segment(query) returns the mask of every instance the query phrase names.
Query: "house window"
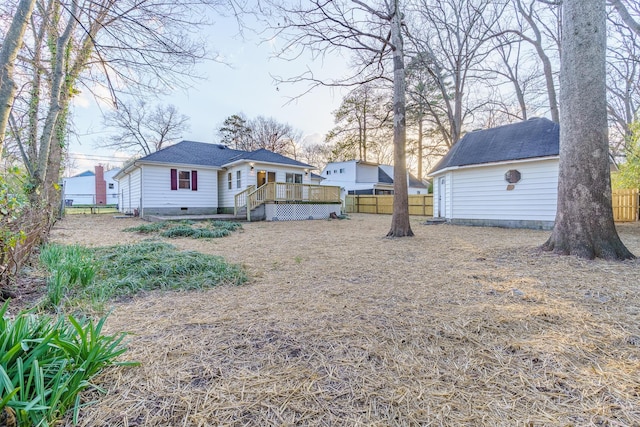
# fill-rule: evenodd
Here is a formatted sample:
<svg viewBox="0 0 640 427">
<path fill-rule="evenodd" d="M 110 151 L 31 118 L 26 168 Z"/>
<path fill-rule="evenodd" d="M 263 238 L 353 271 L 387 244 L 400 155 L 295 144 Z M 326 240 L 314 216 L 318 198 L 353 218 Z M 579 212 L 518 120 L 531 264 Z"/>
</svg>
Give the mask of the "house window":
<svg viewBox="0 0 640 427">
<path fill-rule="evenodd" d="M 236 174 L 236 184 L 238 189 L 242 188 L 241 187 L 241 171 L 237 171 Z"/>
<path fill-rule="evenodd" d="M 327 170 L 326 173 L 326 175 L 331 175 L 331 171 L 329 170 Z"/>
<path fill-rule="evenodd" d="M 344 168 L 340 168 L 339 171 L 340 174 L 345 173 L 345 169 Z"/>
<path fill-rule="evenodd" d="M 109 189 L 114 189 L 114 185 L 113 183 L 109 183 L 108 186 Z"/>
<path fill-rule="evenodd" d="M 304 181 L 301 180 L 303 179 L 302 174 L 290 173 L 286 173 L 286 182 L 289 183 L 295 183 L 300 184 Z"/>
<path fill-rule="evenodd" d="M 190 171 L 179 171 L 178 176 L 178 188 L 181 189 L 190 189 L 191 187 L 191 176 Z"/>
<path fill-rule="evenodd" d="M 228 189 L 231 190 L 232 188 L 233 182 L 232 173 L 229 172 L 227 176 L 228 182 Z"/>
</svg>

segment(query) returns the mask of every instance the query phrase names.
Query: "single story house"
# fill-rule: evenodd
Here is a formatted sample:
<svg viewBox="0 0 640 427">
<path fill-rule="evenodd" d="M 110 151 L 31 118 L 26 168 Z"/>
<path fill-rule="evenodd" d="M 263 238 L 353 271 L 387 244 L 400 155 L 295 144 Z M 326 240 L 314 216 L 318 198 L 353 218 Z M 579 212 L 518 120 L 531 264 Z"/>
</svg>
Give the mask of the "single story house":
<svg viewBox="0 0 640 427">
<path fill-rule="evenodd" d="M 321 174 L 323 180 L 321 185 L 329 185 L 341 187 L 341 196 L 344 200 L 344 195 L 389 195 L 393 194 L 393 185 L 394 167 L 389 165 L 384 165 L 356 160 L 339 162 L 330 162 L 323 170 Z M 428 194 L 428 187 L 412 175 L 407 172 L 408 194 Z"/>
<path fill-rule="evenodd" d="M 96 165 L 93 172 L 89 170 L 68 178 L 63 178 L 63 199 L 66 206 L 81 205 L 116 205 L 118 202 L 118 183 L 113 177 L 121 170 L 117 168 L 104 171 L 103 165 Z"/>
<path fill-rule="evenodd" d="M 548 229 L 553 227 L 556 215 L 559 159 L 559 125 L 545 118 L 534 118 L 529 120 L 485 130 L 474 131 L 466 134 L 428 174 L 433 178 L 434 216 L 455 224 Z"/>
<path fill-rule="evenodd" d="M 121 212 L 147 217 L 156 216 L 233 214 L 246 215 L 248 219 L 266 219 L 271 220 L 327 218 L 331 212 L 340 211 L 340 202 L 337 188 L 326 190 L 310 183 L 312 166 L 264 149 L 249 152 L 230 148 L 224 145 L 189 141 L 183 141 L 126 164 L 115 177 L 120 184 L 119 207 Z"/>
</svg>

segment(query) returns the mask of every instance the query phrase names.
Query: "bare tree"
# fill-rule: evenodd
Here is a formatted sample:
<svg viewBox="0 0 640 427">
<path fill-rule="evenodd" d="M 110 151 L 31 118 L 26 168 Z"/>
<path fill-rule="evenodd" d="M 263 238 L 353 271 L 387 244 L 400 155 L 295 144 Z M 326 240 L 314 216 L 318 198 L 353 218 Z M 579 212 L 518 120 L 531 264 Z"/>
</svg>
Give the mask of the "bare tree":
<svg viewBox="0 0 640 427">
<path fill-rule="evenodd" d="M 416 167 L 419 181 L 423 178 L 424 168 L 423 164 L 425 159 L 434 156 L 438 157 L 444 155 L 449 148 L 443 135 L 449 135 L 446 105 L 439 87 L 434 81 L 429 71 L 428 58 L 424 55 L 417 55 L 410 59 L 407 65 L 407 109 L 408 127 L 415 129 L 413 138 L 409 140 L 409 155 L 414 157 L 417 161 Z M 425 144 L 428 139 L 429 145 Z"/>
<path fill-rule="evenodd" d="M 161 91 L 167 84 L 182 85 L 192 73 L 194 64 L 204 57 L 204 43 L 195 37 L 202 21 L 203 9 L 218 0 L 178 0 L 171 2 L 159 0 L 138 1 L 134 0 L 106 0 L 84 1 L 37 0 L 28 23 L 28 35 L 22 36 L 22 46 L 16 59 L 13 79 L 18 88 L 9 115 L 10 137 L 15 144 L 27 173 L 25 188 L 28 194 L 32 216 L 29 226 L 45 238 L 54 219 L 60 193 L 58 185 L 71 115 L 71 101 L 81 89 L 89 91 L 98 84 L 110 89 L 113 101 L 117 102 L 117 91 L 130 92 L 143 88 Z M 21 251 L 27 254 L 32 246 L 40 243 L 38 237 L 27 241 Z M 0 250 L 5 251 L 5 242 L 0 242 Z"/>
<path fill-rule="evenodd" d="M 393 104 L 394 122 L 394 209 L 390 231 L 387 235 L 391 237 L 413 236 L 409 221 L 408 206 L 408 192 L 406 174 L 406 128 L 405 105 L 403 18 L 400 0 L 379 0 L 371 3 L 358 0 L 340 0 L 332 1 L 322 0 L 298 1 L 290 6 L 275 0 L 271 2 L 275 20 L 271 27 L 277 38 L 287 40 L 279 55 L 283 58 L 294 59 L 306 51 L 315 57 L 336 53 L 351 53 L 355 71 L 351 77 L 332 79 L 318 78 L 311 69 L 305 74 L 283 80 L 290 81 L 305 81 L 311 84 L 309 90 L 321 85 L 342 86 L 356 86 L 381 78 L 393 82 L 394 88 Z"/>
<path fill-rule="evenodd" d="M 249 146 L 242 149 L 250 151 L 262 148 L 281 154 L 296 157 L 296 144 L 301 138 L 301 132 L 288 124 L 279 122 L 273 118 L 260 116 L 248 121 L 248 128 L 250 129 L 249 138 Z"/>
<path fill-rule="evenodd" d="M 553 1 L 539 2 L 535 0 L 512 0 L 515 8 L 518 24 L 512 31 L 535 48 L 540 61 L 543 67 L 549 108 L 551 119 L 555 122 L 559 123 L 559 110 L 557 98 L 556 83 L 552 57 L 555 48 L 555 56 L 559 55 L 560 20 L 558 14 L 558 4 Z"/>
<path fill-rule="evenodd" d="M 137 154 L 148 155 L 176 142 L 182 137 L 183 132 L 189 128 L 187 116 L 180 114 L 174 105 L 148 105 L 144 100 L 139 100 L 133 103 L 120 102 L 119 108 L 105 115 L 103 124 L 115 132 L 97 144 L 100 146 Z"/>
<path fill-rule="evenodd" d="M 502 124 L 519 120 L 526 120 L 537 113 L 547 101 L 540 102 L 540 94 L 546 92 L 543 88 L 545 81 L 544 74 L 535 58 L 536 53 L 532 52 L 528 43 L 508 31 L 503 31 L 502 26 L 509 28 L 512 24 L 513 19 L 506 19 L 498 23 L 495 30 L 496 34 L 493 39 L 494 49 L 490 59 L 484 67 L 484 71 L 492 77 L 490 85 L 493 91 L 491 99 L 493 114 L 488 116 L 489 121 Z"/>
<path fill-rule="evenodd" d="M 608 3 L 612 5 L 618 13 L 620 17 L 627 27 L 631 30 L 638 36 L 640 36 L 640 5 L 635 1 L 629 1 L 629 4 L 627 5 L 621 0 L 608 0 Z M 634 13 L 635 17 L 631 14 Z"/>
<path fill-rule="evenodd" d="M 434 82 L 440 91 L 440 96 L 446 115 L 446 123 L 434 116 L 434 121 L 440 122 L 440 133 L 449 148 L 461 138 L 463 125 L 472 114 L 483 106 L 486 101 L 483 97 L 474 98 L 471 85 L 485 75 L 480 75 L 481 65 L 491 53 L 492 47 L 489 42 L 493 36 L 493 27 L 504 12 L 504 3 L 486 0 L 420 0 L 418 9 L 415 13 L 418 17 L 414 26 L 422 30 L 413 30 L 411 39 L 416 55 L 420 56 L 422 64 L 427 68 Z"/>
<path fill-rule="evenodd" d="M 355 159 L 368 161 L 368 152 L 380 144 L 384 145 L 389 129 L 392 125 L 391 120 L 391 106 L 387 98 L 370 82 L 356 88 L 349 92 L 344 98 L 339 108 L 334 112 L 335 126 L 328 134 L 326 138 L 327 142 L 335 144 L 334 157 L 348 159 Z"/>
<path fill-rule="evenodd" d="M 12 106 L 16 91 L 16 85 L 13 78 L 15 63 L 35 4 L 35 0 L 21 0 L 17 6 L 16 10 L 10 25 L 6 33 L 0 49 L 0 157 L 2 156 L 4 145 L 5 134 Z"/>
<path fill-rule="evenodd" d="M 640 37 L 623 22 L 617 13 L 609 13 L 608 28 L 607 67 L 608 111 L 614 132 L 610 137 L 611 150 L 617 155 L 624 153 L 627 139 L 631 136 L 631 127 L 637 115 L 640 111 Z"/>
<path fill-rule="evenodd" d="M 563 27 L 560 96 L 562 108 L 560 127 L 560 156 L 557 212 L 553 231 L 548 241 L 543 245 L 543 249 L 562 254 L 570 254 L 585 258 L 628 259 L 634 257 L 620 240 L 615 227 L 612 209 L 607 130 L 606 79 L 606 17 L 605 0 L 563 0 Z"/>
</svg>

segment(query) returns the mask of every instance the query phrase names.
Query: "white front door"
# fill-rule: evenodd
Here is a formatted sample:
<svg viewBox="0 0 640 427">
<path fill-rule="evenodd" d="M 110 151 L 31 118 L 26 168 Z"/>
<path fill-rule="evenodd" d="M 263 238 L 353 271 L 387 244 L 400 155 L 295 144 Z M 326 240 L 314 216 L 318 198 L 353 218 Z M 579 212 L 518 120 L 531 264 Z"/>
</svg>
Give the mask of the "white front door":
<svg viewBox="0 0 640 427">
<path fill-rule="evenodd" d="M 442 176 L 439 180 L 438 189 L 438 217 L 446 217 L 446 196 L 445 198 L 446 190 L 446 178 Z"/>
</svg>

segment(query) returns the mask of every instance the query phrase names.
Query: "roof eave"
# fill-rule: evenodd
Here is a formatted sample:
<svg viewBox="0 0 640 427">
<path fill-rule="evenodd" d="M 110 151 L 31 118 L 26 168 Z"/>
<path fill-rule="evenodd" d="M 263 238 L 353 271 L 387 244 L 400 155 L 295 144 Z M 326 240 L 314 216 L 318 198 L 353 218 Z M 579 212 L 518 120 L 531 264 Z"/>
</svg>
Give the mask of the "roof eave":
<svg viewBox="0 0 640 427">
<path fill-rule="evenodd" d="M 497 166 L 501 165 L 517 163 L 524 163 L 543 160 L 559 159 L 559 155 L 551 155 L 549 156 L 545 156 L 528 158 L 524 159 L 518 159 L 501 161 L 497 162 L 479 163 L 467 165 L 455 166 L 451 166 L 435 171 L 430 172 L 427 176 L 432 177 L 454 170 L 467 169 L 481 167 Z"/>
<path fill-rule="evenodd" d="M 315 169 L 313 166 L 304 164 L 300 165 L 293 165 L 285 163 L 273 162 L 269 162 L 257 160 L 246 159 L 243 159 L 222 165 L 222 167 L 227 168 L 243 162 L 250 163 L 252 162 L 256 164 L 265 165 L 277 166 L 284 167 L 282 166 L 302 169 Z"/>
<path fill-rule="evenodd" d="M 165 166 L 170 166 L 177 167 L 175 166 L 184 167 L 196 168 L 216 170 L 221 170 L 222 168 L 221 166 L 207 165 L 186 163 L 174 162 L 164 162 L 144 160 L 139 160 L 134 163 L 141 165 Z"/>
</svg>

